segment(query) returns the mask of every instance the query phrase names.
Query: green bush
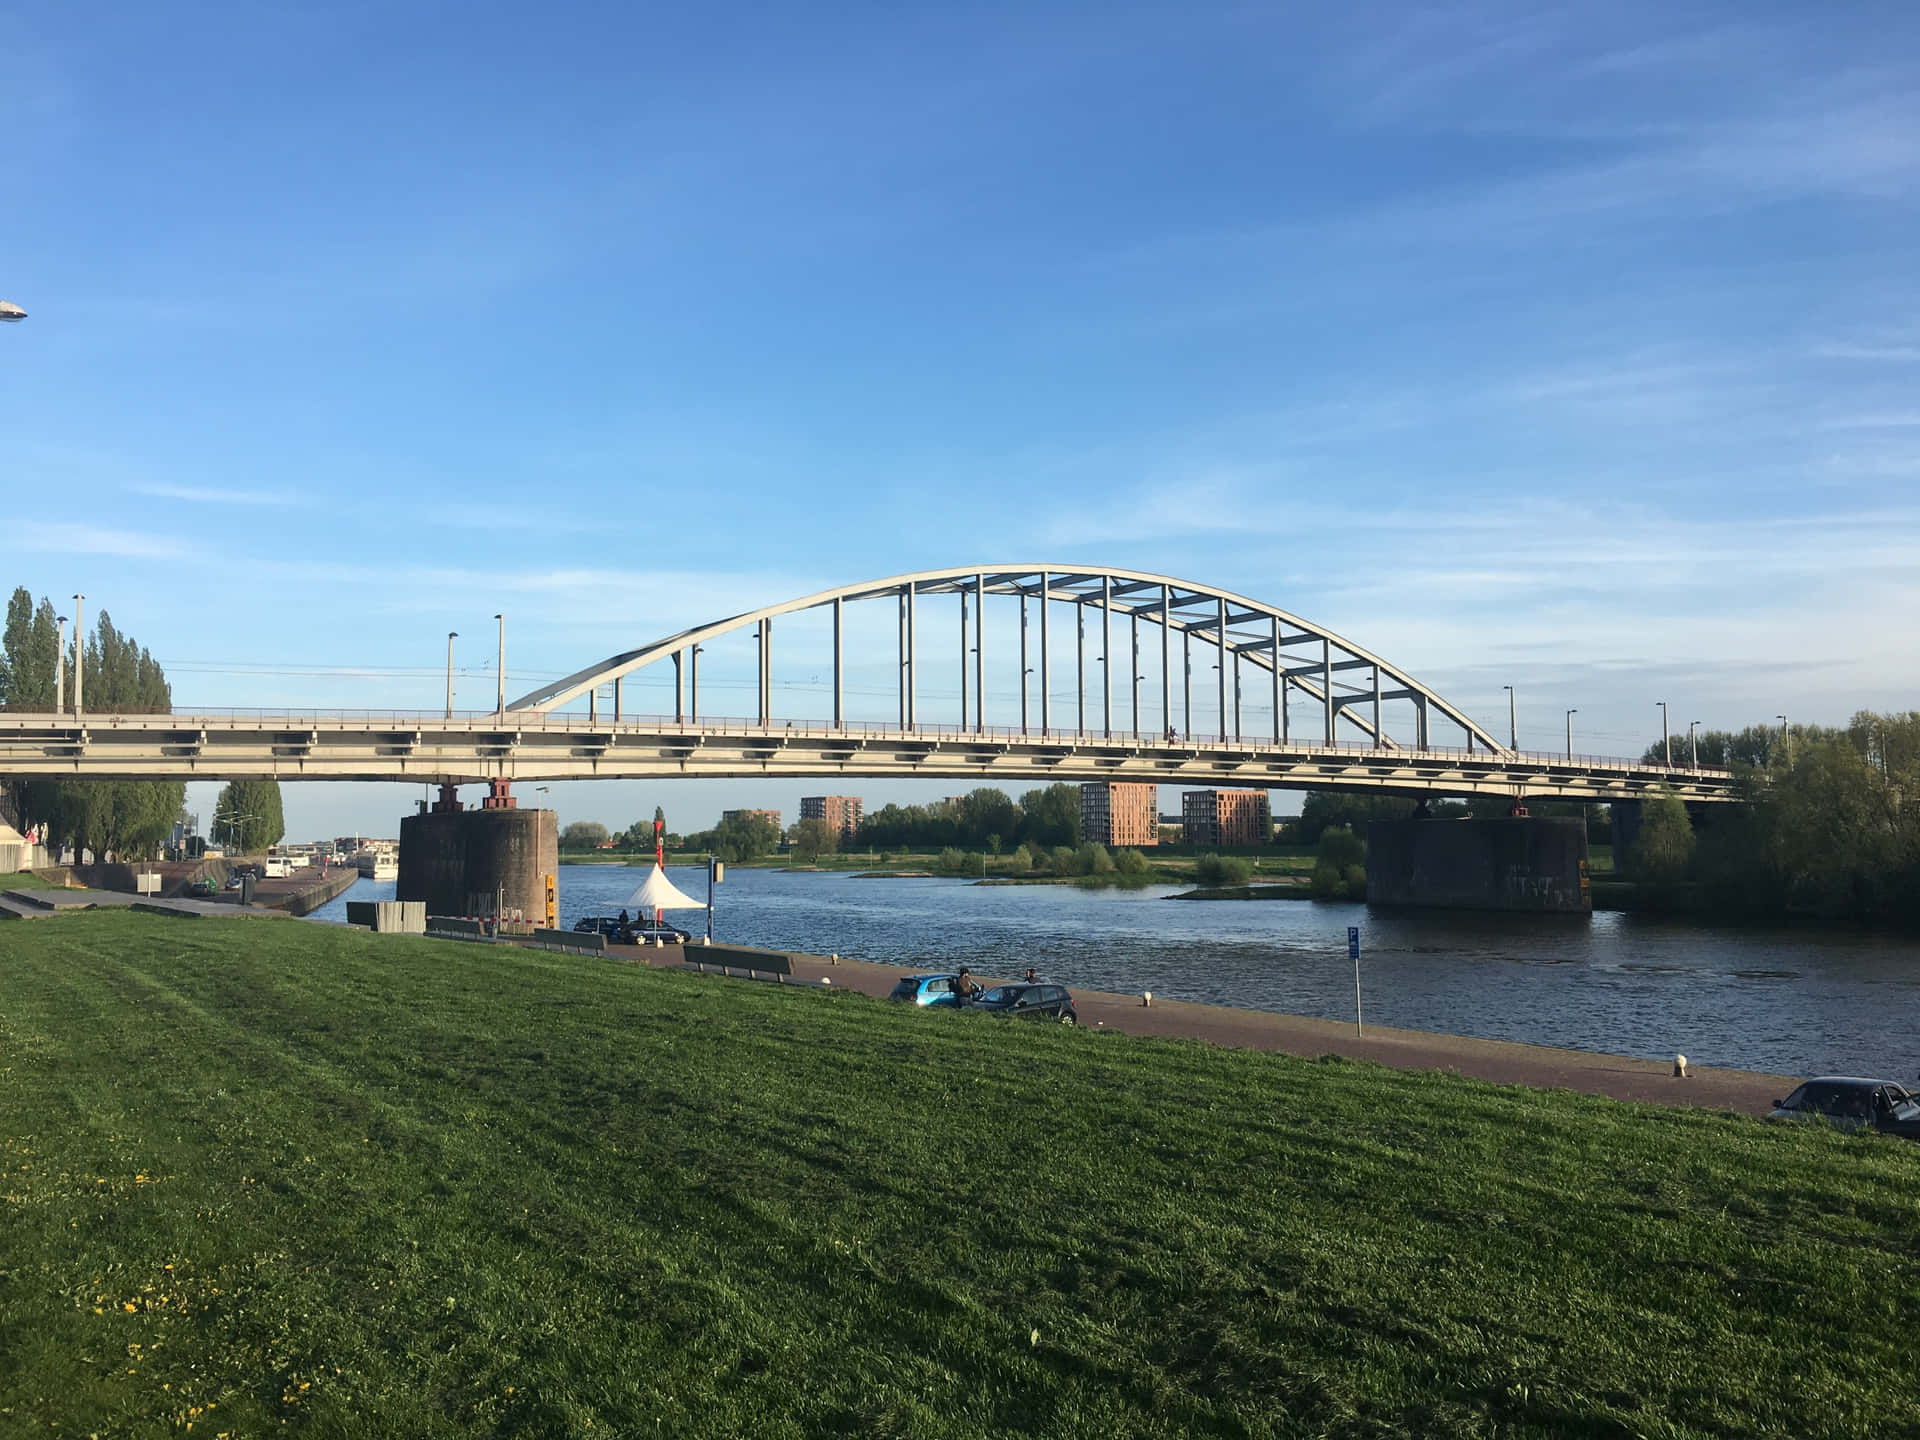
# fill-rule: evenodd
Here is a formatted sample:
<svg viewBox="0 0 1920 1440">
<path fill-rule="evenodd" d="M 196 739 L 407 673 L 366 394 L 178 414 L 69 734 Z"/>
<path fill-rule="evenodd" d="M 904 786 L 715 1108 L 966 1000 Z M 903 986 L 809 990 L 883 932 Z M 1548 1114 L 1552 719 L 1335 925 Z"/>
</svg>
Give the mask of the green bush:
<svg viewBox="0 0 1920 1440">
<path fill-rule="evenodd" d="M 964 873 L 969 867 L 969 857 L 965 852 L 953 847 L 946 847 L 940 854 L 937 861 L 937 868 L 942 872 L 955 874 Z"/>
<path fill-rule="evenodd" d="M 1053 848 L 1048 863 L 1053 874 L 1060 876 L 1067 876 L 1077 873 L 1075 869 L 1075 852 L 1072 848 L 1062 845 Z"/>
<path fill-rule="evenodd" d="M 1244 885 L 1251 879 L 1254 868 L 1252 862 L 1242 857 L 1208 854 L 1199 857 L 1195 863 L 1195 876 L 1203 885 L 1212 886 Z"/>
<path fill-rule="evenodd" d="M 1116 852 L 1113 858 L 1116 869 L 1123 875 L 1134 876 L 1146 874 L 1149 869 L 1149 863 L 1143 853 L 1137 848 L 1125 848 Z"/>
<path fill-rule="evenodd" d="M 1364 900 L 1367 892 L 1367 879 L 1364 865 L 1352 864 L 1345 867 L 1344 876 L 1346 891 L 1349 898 L 1357 900 Z"/>
<path fill-rule="evenodd" d="M 1342 827 L 1330 827 L 1322 831 L 1317 846 L 1317 864 L 1331 866 L 1342 873 L 1350 865 L 1364 865 L 1366 850 L 1364 841 L 1350 829 Z"/>
<path fill-rule="evenodd" d="M 1321 864 L 1313 871 L 1311 879 L 1311 891 L 1315 899 L 1331 899 L 1344 898 L 1346 894 L 1345 882 L 1339 870 L 1331 865 Z"/>
</svg>

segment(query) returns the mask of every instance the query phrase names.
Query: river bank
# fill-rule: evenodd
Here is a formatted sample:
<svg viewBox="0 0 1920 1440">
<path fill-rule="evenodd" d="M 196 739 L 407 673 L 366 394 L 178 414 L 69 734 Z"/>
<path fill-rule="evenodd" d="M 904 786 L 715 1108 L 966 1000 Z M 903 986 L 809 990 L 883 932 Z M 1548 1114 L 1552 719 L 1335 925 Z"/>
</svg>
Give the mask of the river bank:
<svg viewBox="0 0 1920 1440">
<path fill-rule="evenodd" d="M 1572 1090 L 1620 1100 L 1730 1110 L 1758 1117 L 1798 1083 L 1796 1076 L 1689 1065 L 1686 1076 L 1677 1076 L 1673 1062 L 1448 1034 L 1227 1007 L 1085 989 L 1073 990 L 1081 1025 L 1128 1034 L 1194 1040 L 1228 1048 L 1281 1053 L 1307 1058 L 1337 1057 L 1392 1067 L 1469 1076 L 1496 1084 Z M 847 988 L 885 999 L 901 976 L 917 968 L 790 952 L 767 952 L 785 958 L 795 982 Z M 692 969 L 701 963 L 700 948 L 609 947 L 609 953 L 624 961 L 663 968 Z M 1017 972 L 995 976 L 982 972 L 975 976 L 985 987 L 1019 979 Z"/>
<path fill-rule="evenodd" d="M 987 886 L 941 877 L 858 880 L 851 874 L 731 868 L 714 893 L 716 941 L 951 970 L 963 963 L 991 973 L 1018 974 L 1028 963 L 1073 988 L 1157 996 L 1343 1022 L 1352 1016 L 1354 976 L 1346 930 L 1360 929 L 1366 1015 L 1382 1025 L 1662 1060 L 1679 1050 L 1703 1065 L 1786 1074 L 1869 1073 L 1910 1080 L 1920 1067 L 1920 942 L 1858 933 L 1751 931 L 1635 913 L 1552 916 L 1373 908 L 1353 901 L 1162 903 L 1189 886 L 1152 885 L 1140 890 L 1093 890 L 1070 886 Z M 617 913 L 639 877 L 620 867 L 562 867 L 559 898 L 562 929 L 587 915 Z M 344 899 L 391 899 L 394 886 L 364 880 L 316 914 L 344 921 Z M 679 884 L 705 899 L 698 872 L 669 871 Z M 693 910 L 674 917 L 685 929 L 705 930 L 705 915 Z"/>
</svg>

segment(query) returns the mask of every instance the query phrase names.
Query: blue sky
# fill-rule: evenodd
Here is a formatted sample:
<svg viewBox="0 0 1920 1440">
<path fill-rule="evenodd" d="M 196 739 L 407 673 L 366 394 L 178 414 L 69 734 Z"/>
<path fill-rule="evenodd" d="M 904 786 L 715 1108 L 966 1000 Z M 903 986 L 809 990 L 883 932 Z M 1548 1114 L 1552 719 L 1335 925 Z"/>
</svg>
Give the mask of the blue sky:
<svg viewBox="0 0 1920 1440">
<path fill-rule="evenodd" d="M 437 706 L 447 630 L 461 630 L 461 695 L 491 704 L 492 614 L 505 610 L 516 690 L 689 623 L 836 584 L 916 568 L 1012 559 L 1107 563 L 1224 584 L 1334 627 L 1430 683 L 1499 732 L 1516 684 L 1523 743 L 1558 745 L 1571 706 L 1581 749 L 1631 754 L 1659 734 L 1658 698 L 1713 727 L 1914 706 L 1920 649 L 1920 11 L 1909 4 L 1370 5 L 1308 19 L 1293 5 L 660 7 L 371 4 L 113 6 L 0 3 L 0 293 L 32 314 L 0 335 L 0 468 L 7 583 L 104 606 L 167 664 L 179 705 Z M 794 804 L 801 786 L 621 784 L 557 788 L 562 816 L 622 823 L 660 803 L 689 828 L 734 803 Z M 295 832 L 388 828 L 416 789 L 300 786 L 287 795 Z M 800 654 L 782 686 L 804 707 L 813 669 Z M 1012 671 L 989 685 L 996 710 L 1015 704 Z"/>
</svg>

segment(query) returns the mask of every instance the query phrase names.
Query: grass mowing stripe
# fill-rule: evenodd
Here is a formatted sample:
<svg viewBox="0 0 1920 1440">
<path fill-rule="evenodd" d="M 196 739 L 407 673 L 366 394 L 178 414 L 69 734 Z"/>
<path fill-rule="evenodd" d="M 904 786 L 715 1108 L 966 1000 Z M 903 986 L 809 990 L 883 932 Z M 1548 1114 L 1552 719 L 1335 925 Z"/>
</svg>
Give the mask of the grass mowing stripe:
<svg viewBox="0 0 1920 1440">
<path fill-rule="evenodd" d="M 282 1419 L 317 1433 L 806 1435 L 1896 1434 L 1920 1408 L 1907 1350 L 1920 1310 L 1913 1246 L 1920 1147 L 1430 1075 L 903 1010 L 864 997 L 641 970 L 588 960 L 288 925 L 198 924 L 92 913 L 0 932 L 0 1427 L 279 1429 Z"/>
</svg>

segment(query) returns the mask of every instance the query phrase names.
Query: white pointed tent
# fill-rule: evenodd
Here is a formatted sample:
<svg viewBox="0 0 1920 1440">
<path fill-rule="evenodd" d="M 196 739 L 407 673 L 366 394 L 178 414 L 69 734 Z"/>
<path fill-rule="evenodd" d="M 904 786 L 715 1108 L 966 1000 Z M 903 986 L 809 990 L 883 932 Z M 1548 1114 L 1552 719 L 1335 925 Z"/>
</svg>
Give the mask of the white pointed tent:
<svg viewBox="0 0 1920 1440">
<path fill-rule="evenodd" d="M 705 909 L 705 902 L 688 897 L 666 877 L 662 868 L 657 863 L 647 878 L 628 898 L 624 904 L 647 913 L 663 909 L 688 908 Z"/>
</svg>

